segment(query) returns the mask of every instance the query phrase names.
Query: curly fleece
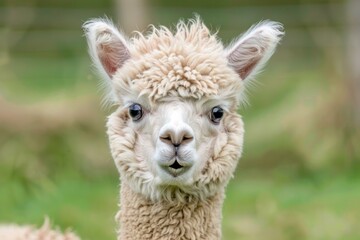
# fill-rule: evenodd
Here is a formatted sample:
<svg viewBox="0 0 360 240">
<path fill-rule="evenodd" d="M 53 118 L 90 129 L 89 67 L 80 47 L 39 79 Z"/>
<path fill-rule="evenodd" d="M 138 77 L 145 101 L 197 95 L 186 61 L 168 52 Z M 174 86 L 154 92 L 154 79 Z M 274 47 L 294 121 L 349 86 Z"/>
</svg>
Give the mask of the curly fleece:
<svg viewBox="0 0 360 240">
<path fill-rule="evenodd" d="M 209 30 L 199 19 L 194 19 L 187 24 L 181 21 L 177 24 L 175 34 L 163 25 L 158 29 L 153 27 L 151 33 L 145 36 L 139 33 L 131 39 L 128 49 L 131 57 L 122 67 L 118 69 L 114 77 L 114 87 L 120 96 L 124 95 L 123 90 L 138 95 L 146 95 L 153 101 L 166 97 L 178 96 L 184 98 L 190 97 L 197 99 L 213 96 L 222 96 L 231 97 L 228 95 L 240 93 L 232 91 L 235 89 L 241 90 L 242 81 L 239 81 L 239 76 L 233 69 L 229 67 L 224 48 L 221 42 L 217 40 L 216 35 L 212 35 Z M 116 81 L 116 79 L 121 79 L 121 81 Z"/>
<path fill-rule="evenodd" d="M 51 226 L 47 218 L 41 228 L 37 229 L 32 226 L 28 226 L 10 225 L 0 225 L 0 239 L 3 240 L 81 240 L 78 236 L 73 233 L 69 231 L 62 233 L 58 230 L 51 229 Z"/>
</svg>

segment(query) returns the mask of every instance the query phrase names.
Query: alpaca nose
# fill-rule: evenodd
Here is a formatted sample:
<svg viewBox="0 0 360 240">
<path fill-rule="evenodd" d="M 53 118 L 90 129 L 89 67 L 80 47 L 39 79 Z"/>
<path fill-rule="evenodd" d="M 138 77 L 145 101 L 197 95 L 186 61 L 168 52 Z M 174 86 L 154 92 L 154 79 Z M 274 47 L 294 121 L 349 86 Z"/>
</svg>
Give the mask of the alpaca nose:
<svg viewBox="0 0 360 240">
<path fill-rule="evenodd" d="M 172 145 L 175 147 L 175 151 L 177 151 L 180 146 L 189 143 L 194 140 L 194 135 L 192 129 L 186 124 L 178 124 L 173 126 L 169 125 L 165 125 L 160 132 L 160 133 L 159 137 L 161 141 L 167 144 Z"/>
</svg>

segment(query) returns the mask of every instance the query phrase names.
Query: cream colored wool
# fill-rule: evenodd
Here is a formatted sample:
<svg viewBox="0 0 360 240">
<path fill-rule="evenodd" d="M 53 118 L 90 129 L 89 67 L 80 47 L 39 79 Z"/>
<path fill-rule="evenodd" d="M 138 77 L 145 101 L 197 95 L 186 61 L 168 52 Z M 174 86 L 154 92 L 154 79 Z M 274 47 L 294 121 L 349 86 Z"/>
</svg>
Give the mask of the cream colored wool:
<svg viewBox="0 0 360 240">
<path fill-rule="evenodd" d="M 121 209 L 116 218 L 119 222 L 121 227 L 117 239 L 181 239 L 185 240 L 194 239 L 220 239 L 221 235 L 221 231 L 220 227 L 221 221 L 221 208 L 224 196 L 223 191 L 219 192 L 212 196 L 202 201 L 197 198 L 185 203 L 162 201 L 153 202 L 140 194 L 135 193 L 124 183 L 122 183 L 121 192 Z"/>
<path fill-rule="evenodd" d="M 0 239 L 3 240 L 81 240 L 78 236 L 73 233 L 69 231 L 62 233 L 58 230 L 51 229 L 51 226 L 48 220 L 46 219 L 42 227 L 37 229 L 32 226 L 7 225 L 0 225 Z"/>
</svg>

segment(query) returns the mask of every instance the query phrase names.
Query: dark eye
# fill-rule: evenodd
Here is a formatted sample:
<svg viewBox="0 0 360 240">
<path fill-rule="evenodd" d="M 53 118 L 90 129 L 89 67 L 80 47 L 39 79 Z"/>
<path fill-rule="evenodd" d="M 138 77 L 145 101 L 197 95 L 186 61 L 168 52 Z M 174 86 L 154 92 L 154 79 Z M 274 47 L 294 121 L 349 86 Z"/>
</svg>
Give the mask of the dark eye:
<svg viewBox="0 0 360 240">
<path fill-rule="evenodd" d="M 223 110 L 221 107 L 217 106 L 213 108 L 212 109 L 210 115 L 210 120 L 215 124 L 219 124 L 223 116 L 224 111 Z"/>
<path fill-rule="evenodd" d="M 141 105 L 136 103 L 135 103 L 131 105 L 130 104 L 129 110 L 129 114 L 131 117 L 133 121 L 137 121 L 141 119 L 143 115 L 143 111 Z"/>
</svg>

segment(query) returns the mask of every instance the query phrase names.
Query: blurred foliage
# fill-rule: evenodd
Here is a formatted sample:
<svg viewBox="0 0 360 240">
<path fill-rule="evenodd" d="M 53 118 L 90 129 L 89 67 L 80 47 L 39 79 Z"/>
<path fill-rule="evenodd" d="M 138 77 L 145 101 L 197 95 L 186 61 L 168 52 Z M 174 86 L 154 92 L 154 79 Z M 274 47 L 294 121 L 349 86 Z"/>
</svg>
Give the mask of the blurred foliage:
<svg viewBox="0 0 360 240">
<path fill-rule="evenodd" d="M 179 18 L 187 18 L 198 12 L 213 30 L 219 29 L 220 36 L 226 43 L 257 21 L 268 18 L 285 23 L 286 37 L 263 74 L 259 75 L 257 87 L 251 90 L 249 96 L 251 106 L 244 106 L 239 110 L 244 119 L 246 130 L 244 152 L 236 176 L 228 188 L 224 211 L 224 239 L 297 239 L 359 239 L 360 199 L 360 166 L 359 129 L 354 128 L 352 123 L 344 63 L 344 41 L 345 23 L 343 11 L 343 1 L 310 0 L 202 1 L 172 1 L 154 0 L 150 2 L 153 24 L 173 25 Z M 81 27 L 82 23 L 89 18 L 116 15 L 112 1 L 33 1 L 4 1 L 0 5 L 0 221 L 41 224 L 46 214 L 55 224 L 64 228 L 70 226 L 86 239 L 114 239 L 116 226 L 113 219 L 117 209 L 118 195 L 118 174 L 109 153 L 105 131 L 106 116 L 112 109 L 101 108 L 101 97 L 97 85 L 97 77 L 92 74 Z"/>
</svg>

